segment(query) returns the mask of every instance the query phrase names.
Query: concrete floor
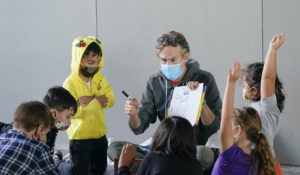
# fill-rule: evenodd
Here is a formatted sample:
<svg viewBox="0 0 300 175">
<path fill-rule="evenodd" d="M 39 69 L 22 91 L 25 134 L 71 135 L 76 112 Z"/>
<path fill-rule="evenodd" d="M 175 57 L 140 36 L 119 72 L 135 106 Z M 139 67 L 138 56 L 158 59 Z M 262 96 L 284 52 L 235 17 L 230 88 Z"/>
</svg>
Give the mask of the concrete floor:
<svg viewBox="0 0 300 175">
<path fill-rule="evenodd" d="M 281 164 L 283 175 L 300 175 L 300 166 L 282 165 Z M 218 133 L 214 135 L 208 140 L 206 146 L 214 147 L 218 147 L 219 145 Z M 68 155 L 68 144 L 56 144 L 56 148 L 62 151 L 65 157 L 67 153 Z M 108 171 L 107 173 L 109 174 L 113 168 L 112 163 L 113 162 L 109 162 Z M 150 143 L 150 140 L 148 140 L 141 144 L 148 144 L 149 141 Z"/>
</svg>

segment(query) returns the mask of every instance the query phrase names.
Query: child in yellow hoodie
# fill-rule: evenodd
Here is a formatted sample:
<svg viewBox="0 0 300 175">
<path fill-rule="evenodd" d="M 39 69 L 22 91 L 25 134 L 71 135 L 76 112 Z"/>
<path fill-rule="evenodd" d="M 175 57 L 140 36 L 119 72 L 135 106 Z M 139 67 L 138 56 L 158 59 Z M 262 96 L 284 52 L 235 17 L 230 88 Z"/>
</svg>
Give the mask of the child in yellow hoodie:
<svg viewBox="0 0 300 175">
<path fill-rule="evenodd" d="M 72 50 L 71 73 L 68 78 L 64 82 L 63 86 L 71 93 L 78 103 L 78 112 L 72 117 L 71 124 L 67 131 L 68 137 L 70 141 L 70 152 L 71 158 L 74 164 L 71 168 L 71 174 L 102 174 L 105 172 L 107 164 L 107 144 L 108 144 L 106 136 L 107 131 L 105 123 L 105 117 L 104 110 L 112 107 L 114 103 L 114 97 L 113 92 L 109 84 L 105 78 L 100 72 L 103 66 L 103 49 L 100 42 L 93 37 L 77 37 L 72 44 Z"/>
</svg>

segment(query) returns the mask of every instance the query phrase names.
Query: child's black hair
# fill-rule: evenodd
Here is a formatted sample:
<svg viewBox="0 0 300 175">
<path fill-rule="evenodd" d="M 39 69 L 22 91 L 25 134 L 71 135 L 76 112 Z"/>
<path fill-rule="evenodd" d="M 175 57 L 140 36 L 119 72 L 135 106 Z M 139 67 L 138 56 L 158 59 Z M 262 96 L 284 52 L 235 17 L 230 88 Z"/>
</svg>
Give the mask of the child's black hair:
<svg viewBox="0 0 300 175">
<path fill-rule="evenodd" d="M 83 58 L 84 57 L 90 54 L 91 53 L 96 54 L 94 55 L 99 55 L 101 58 L 102 56 L 103 55 L 100 47 L 97 43 L 93 42 L 87 47 L 87 48 L 83 54 Z"/>
<path fill-rule="evenodd" d="M 184 160 L 195 159 L 196 157 L 196 143 L 195 134 L 193 128 L 189 122 L 189 121 L 181 117 L 174 116 L 172 117 L 168 117 L 163 120 L 158 127 L 153 137 L 153 141 L 152 145 L 150 149 L 153 151 L 159 151 L 167 154 L 176 156 Z"/>
<path fill-rule="evenodd" d="M 44 98 L 43 101 L 50 109 L 54 107 L 57 111 L 61 112 L 72 107 L 74 108 L 74 115 L 77 111 L 77 103 L 73 96 L 69 93 L 69 91 L 60 86 L 55 86 L 51 88 L 50 88 Z"/>
<path fill-rule="evenodd" d="M 265 63 L 260 62 L 256 62 L 258 63 L 255 63 L 248 65 L 246 70 L 243 71 L 243 75 L 245 79 L 246 82 L 248 83 L 249 87 L 255 87 L 257 88 L 259 93 L 258 94 L 257 96 L 251 96 L 250 99 L 252 101 L 259 101 L 261 98 L 260 94 L 261 86 L 261 80 L 264 64 Z M 277 105 L 281 113 L 283 111 L 284 107 L 285 96 L 283 92 L 283 88 L 282 83 L 279 79 L 277 75 L 276 74 L 275 87 L 275 93 L 277 100 Z"/>
</svg>

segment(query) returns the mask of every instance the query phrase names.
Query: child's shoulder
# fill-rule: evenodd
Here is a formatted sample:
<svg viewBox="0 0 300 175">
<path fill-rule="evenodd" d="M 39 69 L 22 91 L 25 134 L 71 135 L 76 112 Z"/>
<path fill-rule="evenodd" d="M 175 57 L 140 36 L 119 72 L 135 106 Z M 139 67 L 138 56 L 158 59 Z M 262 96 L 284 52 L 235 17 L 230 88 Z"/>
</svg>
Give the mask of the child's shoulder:
<svg viewBox="0 0 300 175">
<path fill-rule="evenodd" d="M 73 87 L 77 84 L 79 83 L 77 82 L 81 82 L 79 77 L 77 77 L 73 74 L 70 74 L 65 80 L 63 83 L 63 87 L 67 89 L 69 89 Z"/>
<path fill-rule="evenodd" d="M 44 143 L 41 142 L 33 139 L 28 138 L 30 139 L 26 139 L 27 143 L 30 143 L 37 151 L 42 153 L 43 152 L 48 152 L 49 150 L 49 146 Z"/>
</svg>

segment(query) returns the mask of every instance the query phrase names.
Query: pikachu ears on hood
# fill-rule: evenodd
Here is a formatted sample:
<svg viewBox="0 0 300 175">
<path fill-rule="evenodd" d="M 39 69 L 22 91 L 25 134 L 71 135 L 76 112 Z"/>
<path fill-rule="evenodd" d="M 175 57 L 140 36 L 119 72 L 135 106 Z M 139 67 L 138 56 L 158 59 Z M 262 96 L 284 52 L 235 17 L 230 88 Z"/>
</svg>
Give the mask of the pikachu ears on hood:
<svg viewBox="0 0 300 175">
<path fill-rule="evenodd" d="M 86 43 L 84 39 L 85 38 L 79 37 L 75 39 L 73 43 L 74 43 L 78 42 L 78 43 L 74 46 L 81 47 L 85 47 L 86 45 Z M 90 36 L 86 39 L 88 39 L 90 38 L 95 40 L 93 41 L 99 44 L 101 44 L 101 42 L 97 39 L 91 36 Z M 79 43 L 78 41 L 80 39 Z"/>
</svg>

